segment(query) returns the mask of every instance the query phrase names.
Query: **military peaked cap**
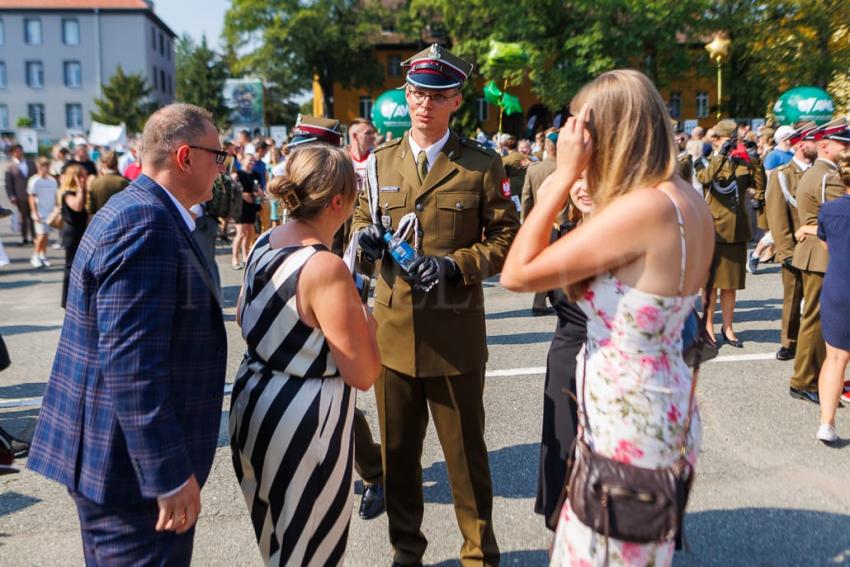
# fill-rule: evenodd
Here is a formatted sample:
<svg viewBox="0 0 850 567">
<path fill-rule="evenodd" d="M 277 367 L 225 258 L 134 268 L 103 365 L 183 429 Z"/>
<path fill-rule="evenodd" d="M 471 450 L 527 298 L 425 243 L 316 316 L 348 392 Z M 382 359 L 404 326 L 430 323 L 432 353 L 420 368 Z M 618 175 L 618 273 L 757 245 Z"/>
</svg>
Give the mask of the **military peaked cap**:
<svg viewBox="0 0 850 567">
<path fill-rule="evenodd" d="M 804 139 L 810 141 L 819 141 L 825 139 L 829 139 L 844 143 L 850 143 L 850 129 L 846 118 L 839 118 L 812 130 L 805 135 Z"/>
<path fill-rule="evenodd" d="M 410 67 L 406 77 L 406 82 L 412 86 L 426 89 L 441 90 L 455 88 L 460 88 L 473 71 L 474 65 L 454 55 L 448 50 L 435 43 L 428 48 L 416 54 L 401 64 Z"/>
<path fill-rule="evenodd" d="M 299 114 L 288 145 L 290 148 L 302 144 L 314 142 L 326 143 L 335 146 L 340 146 L 342 141 L 342 135 L 338 120 Z"/>
</svg>

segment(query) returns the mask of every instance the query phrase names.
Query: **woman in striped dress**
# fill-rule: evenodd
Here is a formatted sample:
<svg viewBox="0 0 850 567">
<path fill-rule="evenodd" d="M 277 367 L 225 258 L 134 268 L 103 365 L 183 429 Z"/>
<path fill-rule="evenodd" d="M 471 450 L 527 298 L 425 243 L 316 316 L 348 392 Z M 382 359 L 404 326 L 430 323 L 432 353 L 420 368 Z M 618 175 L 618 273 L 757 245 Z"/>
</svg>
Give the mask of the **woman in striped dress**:
<svg viewBox="0 0 850 567">
<path fill-rule="evenodd" d="M 248 260 L 236 315 L 248 348 L 238 373 L 231 398 L 230 437 L 235 471 L 248 507 L 263 560 L 268 565 L 336 565 L 342 563 L 351 513 L 353 444 L 352 422 L 355 403 L 353 388 L 368 389 L 378 375 L 380 364 L 375 334 L 376 322 L 362 302 L 344 262 L 329 251 L 333 236 L 352 211 L 356 191 L 354 171 L 346 155 L 337 147 L 314 145 L 294 151 L 286 176 L 275 178 L 269 190 L 290 213 L 291 222 L 266 232 L 257 240 Z"/>
</svg>

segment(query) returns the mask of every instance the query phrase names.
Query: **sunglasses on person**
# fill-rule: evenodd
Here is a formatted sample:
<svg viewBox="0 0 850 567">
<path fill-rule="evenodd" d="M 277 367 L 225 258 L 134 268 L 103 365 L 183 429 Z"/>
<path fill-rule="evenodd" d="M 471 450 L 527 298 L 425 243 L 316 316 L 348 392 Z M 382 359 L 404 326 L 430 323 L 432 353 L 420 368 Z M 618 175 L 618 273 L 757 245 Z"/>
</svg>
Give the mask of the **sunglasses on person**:
<svg viewBox="0 0 850 567">
<path fill-rule="evenodd" d="M 189 148 L 202 150 L 206 151 L 215 155 L 215 163 L 218 165 L 224 165 L 229 155 L 227 151 L 200 146 L 194 145 L 188 145 Z"/>
<path fill-rule="evenodd" d="M 426 99 L 430 99 L 436 106 L 444 106 L 451 100 L 458 96 L 458 91 L 450 95 L 446 95 L 434 93 L 429 93 L 420 90 L 408 89 L 407 91 L 413 100 L 418 106 L 424 103 Z"/>
</svg>

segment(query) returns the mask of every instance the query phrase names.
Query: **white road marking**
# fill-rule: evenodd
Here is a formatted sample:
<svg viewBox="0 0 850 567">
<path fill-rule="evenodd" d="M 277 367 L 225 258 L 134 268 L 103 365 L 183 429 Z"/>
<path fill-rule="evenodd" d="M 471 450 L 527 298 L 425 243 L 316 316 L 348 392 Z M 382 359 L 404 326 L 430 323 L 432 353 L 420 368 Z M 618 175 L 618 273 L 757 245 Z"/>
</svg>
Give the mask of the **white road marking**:
<svg viewBox="0 0 850 567">
<path fill-rule="evenodd" d="M 546 367 L 526 367 L 520 368 L 486 371 L 486 377 L 500 377 L 523 376 L 545 375 Z M 724 362 L 739 362 L 748 361 L 771 360 L 775 358 L 775 353 L 759 353 L 751 354 L 719 356 L 705 364 L 710 364 Z M 0 401 L 0 409 L 22 408 L 26 408 L 30 407 L 35 408 L 40 407 L 42 402 L 42 397 L 30 397 L 5 400 Z M 226 395 L 231 394 L 233 387 L 232 383 L 225 384 L 224 393 Z"/>
</svg>

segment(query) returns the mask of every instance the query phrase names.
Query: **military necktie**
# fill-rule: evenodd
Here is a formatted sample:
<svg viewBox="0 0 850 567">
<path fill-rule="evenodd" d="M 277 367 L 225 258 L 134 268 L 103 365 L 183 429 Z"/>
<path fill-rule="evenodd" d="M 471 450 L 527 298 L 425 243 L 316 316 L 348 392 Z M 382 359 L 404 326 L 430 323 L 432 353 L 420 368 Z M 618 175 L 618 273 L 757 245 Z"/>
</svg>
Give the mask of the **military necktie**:
<svg viewBox="0 0 850 567">
<path fill-rule="evenodd" d="M 417 162 L 417 170 L 420 182 L 421 183 L 423 182 L 427 174 L 428 170 L 427 155 L 424 150 L 420 150 L 416 160 Z"/>
</svg>

